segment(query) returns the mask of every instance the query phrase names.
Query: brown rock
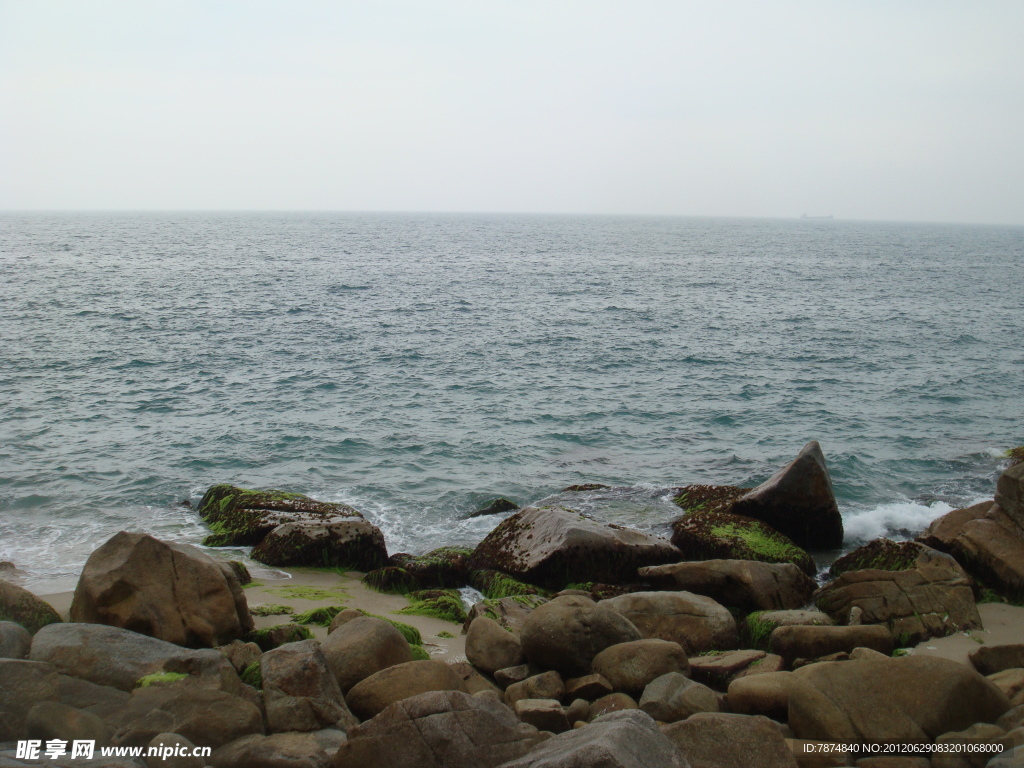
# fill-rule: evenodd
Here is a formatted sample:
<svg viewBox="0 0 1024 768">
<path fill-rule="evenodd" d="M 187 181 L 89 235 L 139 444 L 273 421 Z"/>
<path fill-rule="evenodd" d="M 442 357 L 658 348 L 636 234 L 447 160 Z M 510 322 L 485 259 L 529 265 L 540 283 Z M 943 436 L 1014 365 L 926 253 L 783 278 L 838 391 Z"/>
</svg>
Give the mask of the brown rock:
<svg viewBox="0 0 1024 768">
<path fill-rule="evenodd" d="M 993 722 L 1009 709 L 1009 701 L 997 687 L 969 667 L 946 659 L 910 656 L 901 658 L 853 660 L 839 664 L 816 664 L 805 667 L 794 673 L 789 702 L 789 725 L 797 737 L 830 741 L 885 743 L 901 742 L 912 743 L 930 742 L 940 734 L 963 729 L 977 722 Z"/>
<path fill-rule="evenodd" d="M 742 497 L 732 505 L 730 512 L 763 521 L 790 538 L 798 546 L 812 550 L 837 548 L 841 546 L 843 537 L 842 521 L 835 498 L 825 460 L 818 443 L 812 441 L 805 445 L 796 458 L 765 482 Z"/>
<path fill-rule="evenodd" d="M 988 761 L 1006 749 L 1016 746 L 1003 729 L 995 725 L 986 723 L 976 723 L 968 728 L 958 731 L 939 735 L 935 740 L 936 745 L 974 745 L 977 751 L 965 750 L 957 752 L 939 753 L 932 756 L 932 763 L 935 768 L 953 768 L 948 765 L 950 758 L 959 761 L 967 768 L 984 768 Z"/>
<path fill-rule="evenodd" d="M 210 761 L 214 768 L 329 768 L 334 753 L 346 740 L 345 732 L 331 729 L 318 731 L 275 733 L 268 736 L 257 734 L 246 736 L 231 742 L 214 751 Z M 162 763 L 150 768 L 164 768 Z"/>
<path fill-rule="evenodd" d="M 523 722 L 533 726 L 541 731 L 546 731 L 557 734 L 567 731 L 571 726 L 566 714 L 559 701 L 552 699 L 522 699 L 514 703 L 514 710 L 517 717 Z"/>
<path fill-rule="evenodd" d="M 994 502 L 1001 507 L 1007 516 L 1013 520 L 1018 527 L 1024 528 L 1024 463 L 1017 463 L 1004 471 L 997 481 L 997 485 Z"/>
<path fill-rule="evenodd" d="M 477 603 L 468 611 L 464 629 L 467 629 L 477 616 L 485 616 L 494 620 L 503 628 L 519 635 L 525 623 L 527 616 L 538 606 L 548 602 L 548 598 L 537 595 L 519 595 L 512 597 L 485 600 Z"/>
<path fill-rule="evenodd" d="M 345 697 L 353 714 L 364 720 L 374 717 L 393 703 L 424 693 L 434 691 L 461 691 L 463 681 L 443 661 L 425 660 L 404 663 L 389 667 L 371 675 L 354 686 Z"/>
<path fill-rule="evenodd" d="M 639 697 L 649 683 L 667 673 L 674 672 L 685 674 L 689 673 L 689 664 L 684 650 L 678 643 L 657 639 L 644 639 L 610 646 L 593 658 L 593 672 L 606 678 L 616 691 L 620 691 Z"/>
<path fill-rule="evenodd" d="M 952 557 L 917 543 L 920 550 L 912 569 L 895 571 L 871 569 L 846 572 L 815 592 L 816 605 L 838 622 L 846 623 L 853 609 L 859 611 L 861 624 L 884 624 L 895 637 L 904 638 L 904 644 L 935 636 L 944 636 L 956 631 L 981 627 L 981 620 L 974 600 L 971 580 Z"/>
<path fill-rule="evenodd" d="M 0 621 L 0 658 L 22 659 L 27 658 L 31 644 L 32 636 L 22 625 L 9 621 Z"/>
<path fill-rule="evenodd" d="M 470 624 L 466 639 L 466 656 L 470 663 L 487 674 L 492 674 L 498 670 L 521 664 L 525 659 L 519 637 L 505 629 L 497 622 L 484 616 L 479 616 Z"/>
<path fill-rule="evenodd" d="M 263 652 L 255 643 L 237 640 L 227 645 L 217 648 L 231 663 L 237 673 L 241 674 L 250 666 L 258 661 Z"/>
<path fill-rule="evenodd" d="M 196 744 L 215 748 L 246 735 L 263 732 L 262 714 L 255 705 L 239 697 L 216 690 L 154 686 L 136 689 L 119 719 L 119 726 L 114 737 L 114 745 L 145 747 L 158 735 L 164 733 L 178 733 Z"/>
<path fill-rule="evenodd" d="M 720 690 L 725 690 L 731 680 L 737 677 L 754 665 L 762 663 L 768 655 L 764 651 L 750 650 L 741 650 L 725 653 L 692 657 L 690 661 L 690 672 L 692 679 Z"/>
<path fill-rule="evenodd" d="M 582 698 L 574 699 L 565 710 L 566 718 L 572 727 L 579 722 L 586 723 L 590 718 L 590 711 L 591 707 L 590 702 Z"/>
<path fill-rule="evenodd" d="M 591 704 L 590 712 L 591 722 L 602 716 L 615 712 L 633 709 L 639 709 L 639 706 L 633 698 L 624 693 L 616 692 L 602 697 Z"/>
<path fill-rule="evenodd" d="M 493 768 L 525 754 L 544 739 L 536 728 L 519 722 L 511 710 L 504 706 L 486 699 L 457 692 L 436 692 L 422 694 L 393 704 L 371 720 L 349 731 L 349 741 L 340 746 L 332 764 L 338 768 L 432 768 Z"/>
<path fill-rule="evenodd" d="M 57 671 L 51 664 L 22 660 L 0 659 L 0 741 L 11 741 L 23 739 L 27 715 L 34 705 L 40 702 L 55 700 L 58 690 L 58 678 Z"/>
<path fill-rule="evenodd" d="M 970 661 L 979 672 L 984 675 L 989 675 L 1009 669 L 1018 668 L 1024 668 L 1024 644 L 1004 644 L 992 646 L 985 645 L 980 647 L 969 654 Z"/>
<path fill-rule="evenodd" d="M 1002 690 L 1009 699 L 1014 700 L 1020 692 L 1024 691 L 1024 669 L 1017 668 L 1004 670 L 985 677 Z"/>
<path fill-rule="evenodd" d="M 165 733 L 155 736 L 148 745 L 148 749 L 157 750 L 151 755 L 147 755 L 145 759 L 147 768 L 206 768 L 206 759 L 191 754 L 196 745 L 178 734 Z M 180 751 L 186 754 L 175 755 L 174 751 Z"/>
<path fill-rule="evenodd" d="M 662 731 L 677 747 L 693 768 L 734 768 L 739 765 L 748 768 L 796 768 L 797 763 L 778 727 L 770 720 L 764 717 L 719 713 L 698 713 L 685 720 L 665 726 Z"/>
<path fill-rule="evenodd" d="M 706 686 L 691 680 L 684 675 L 672 672 L 657 678 L 647 685 L 639 701 L 639 708 L 657 721 L 670 723 L 685 719 L 698 712 L 719 712 L 720 702 L 718 695 Z"/>
<path fill-rule="evenodd" d="M 813 626 L 831 626 L 835 624 L 827 614 L 816 610 L 796 610 L 762 611 L 749 614 L 740 624 L 740 634 L 741 642 L 749 644 L 749 647 L 767 650 L 770 634 L 776 627 L 800 625 Z"/>
<path fill-rule="evenodd" d="M 500 523 L 476 549 L 470 563 L 472 568 L 498 570 L 528 582 L 558 589 L 568 582 L 597 581 L 619 583 L 634 580 L 639 567 L 669 562 L 679 558 L 679 551 L 666 540 L 650 534 L 617 525 L 603 523 L 565 507 L 525 507 Z"/>
<path fill-rule="evenodd" d="M 569 700 L 580 698 L 589 702 L 613 692 L 613 688 L 610 682 L 600 674 L 591 674 L 565 681 L 565 695 Z"/>
<path fill-rule="evenodd" d="M 112 735 L 110 728 L 95 714 L 53 701 L 45 701 L 34 705 L 26 717 L 26 738 L 47 741 L 56 739 L 68 741 L 89 740 L 96 742 L 98 746 L 110 746 Z"/>
<path fill-rule="evenodd" d="M 729 684 L 727 696 L 729 707 L 734 713 L 753 715 L 762 715 L 779 721 L 787 720 L 790 690 L 793 680 L 793 672 L 776 672 L 767 674 L 737 678 Z"/>
<path fill-rule="evenodd" d="M 367 616 L 362 616 L 347 622 L 328 635 L 320 646 L 343 694 L 347 694 L 354 685 L 380 671 L 413 660 L 412 649 L 399 630 L 385 620 Z"/>
<path fill-rule="evenodd" d="M 254 560 L 276 567 L 311 565 L 320 566 L 327 565 L 354 568 L 365 572 L 379 568 L 388 560 L 383 535 L 377 527 L 361 517 L 332 517 L 321 520 L 289 522 L 278 526 L 268 533 L 252 551 L 251 556 Z"/>
<path fill-rule="evenodd" d="M 891 634 L 886 627 L 877 625 L 853 626 L 849 627 L 835 626 L 804 626 L 794 625 L 778 627 L 772 632 L 769 643 L 771 651 L 784 659 L 787 665 L 791 665 L 795 659 L 815 659 L 839 652 L 849 652 L 859 647 L 867 647 L 887 655 L 891 654 L 895 645 Z"/>
<path fill-rule="evenodd" d="M 518 700 L 529 699 L 552 699 L 561 701 L 565 694 L 565 687 L 561 677 L 556 671 L 551 671 L 530 677 L 523 681 L 509 686 L 505 692 L 505 701 L 511 708 Z"/>
<path fill-rule="evenodd" d="M 596 603 L 584 597 L 566 596 L 555 599 L 536 608 L 527 618 L 521 636 L 522 648 L 528 661 L 545 669 L 554 669 L 566 675 L 575 676 L 590 673 L 593 659 L 599 652 L 612 645 L 642 638 L 637 628 L 610 604 L 612 600 Z"/>
<path fill-rule="evenodd" d="M 796 566 L 791 563 L 767 563 L 749 560 L 708 560 L 695 562 L 682 562 L 640 569 L 640 576 L 663 588 L 690 592 L 709 597 L 722 604 L 749 610 L 775 610 L 799 608 L 807 603 L 815 589 L 815 582 Z"/>
<path fill-rule="evenodd" d="M 475 695 L 482 692 L 491 692 L 496 696 L 498 701 L 503 701 L 503 690 L 488 678 L 480 673 L 469 662 L 457 662 L 449 664 L 450 669 L 459 676 L 462 681 L 462 689 L 471 695 Z"/>
<path fill-rule="evenodd" d="M 332 633 L 345 624 L 356 619 L 365 617 L 368 615 L 359 609 L 349 608 L 341 611 L 334 616 L 328 628 L 328 634 Z"/>
<path fill-rule="evenodd" d="M 352 726 L 357 722 L 348 709 L 337 681 L 317 641 L 308 640 L 284 645 L 261 655 L 260 663 L 263 697 L 265 705 L 267 729 L 272 732 L 317 730 L 334 727 L 345 728 Z"/>
<path fill-rule="evenodd" d="M 216 647 L 238 638 L 254 627 L 239 585 L 231 569 L 222 569 L 214 560 L 197 548 L 188 545 L 166 543 L 146 534 L 119 532 L 91 554 L 82 571 L 71 608 L 72 622 L 102 624 L 127 629 L 186 647 Z"/>
<path fill-rule="evenodd" d="M 679 643 L 689 656 L 715 649 L 731 649 L 736 647 L 738 634 L 735 620 L 726 608 L 710 598 L 683 592 L 638 592 L 601 601 L 601 605 L 618 612 L 631 621 L 645 638 L 656 638 Z"/>
<path fill-rule="evenodd" d="M 494 677 L 499 686 L 506 689 L 513 684 L 520 682 L 535 674 L 539 674 L 540 670 L 527 664 L 523 664 L 498 670 L 494 673 Z"/>
<path fill-rule="evenodd" d="M 13 622 L 20 625 L 31 634 L 35 634 L 42 627 L 52 623 L 58 623 L 62 621 L 58 613 L 47 603 L 30 592 L 4 579 L 0 579 L 0 621 Z"/>
</svg>

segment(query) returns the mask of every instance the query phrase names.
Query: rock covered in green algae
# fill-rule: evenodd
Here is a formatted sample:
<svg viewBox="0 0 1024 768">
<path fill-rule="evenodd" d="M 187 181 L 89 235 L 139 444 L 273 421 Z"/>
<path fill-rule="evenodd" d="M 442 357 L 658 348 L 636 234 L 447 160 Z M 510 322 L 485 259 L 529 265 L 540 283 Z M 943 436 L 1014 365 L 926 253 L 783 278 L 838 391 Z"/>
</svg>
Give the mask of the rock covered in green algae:
<svg viewBox="0 0 1024 768">
<path fill-rule="evenodd" d="M 352 568 L 367 571 L 380 567 L 388 559 L 383 535 L 378 528 L 362 518 L 338 518 L 328 517 L 318 521 L 286 523 L 275 528 L 252 550 L 251 557 L 258 562 L 277 567 L 296 566 L 318 566 Z"/>
<path fill-rule="evenodd" d="M 5 580 L 0 579 L 0 621 L 10 621 L 20 625 L 33 634 L 44 626 L 54 623 L 60 623 L 62 619 L 53 607 L 30 592 Z"/>
<path fill-rule="evenodd" d="M 880 538 L 871 541 L 837 559 L 830 568 L 829 575 L 832 579 L 846 572 L 859 570 L 872 569 L 891 571 L 901 571 L 913 568 L 918 557 L 929 549 L 923 544 L 911 541 L 898 542 L 888 539 Z"/>
</svg>

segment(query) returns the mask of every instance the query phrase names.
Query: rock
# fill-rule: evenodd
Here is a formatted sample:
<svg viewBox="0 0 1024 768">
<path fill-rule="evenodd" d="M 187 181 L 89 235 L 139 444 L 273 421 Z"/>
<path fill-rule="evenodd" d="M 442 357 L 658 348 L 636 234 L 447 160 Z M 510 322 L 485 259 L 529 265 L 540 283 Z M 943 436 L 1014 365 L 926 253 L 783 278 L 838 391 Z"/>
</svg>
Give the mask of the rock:
<svg viewBox="0 0 1024 768">
<path fill-rule="evenodd" d="M 417 585 L 414 589 L 457 588 L 464 586 L 467 581 L 469 560 L 473 553 L 473 549 L 445 546 L 419 556 L 405 555 L 394 555 L 390 561 L 404 570 L 414 579 Z"/>
<path fill-rule="evenodd" d="M 639 709 L 637 702 L 630 695 L 620 692 L 616 692 L 605 696 L 598 699 L 591 704 L 590 713 L 592 721 L 605 715 L 615 712 Z"/>
<path fill-rule="evenodd" d="M 147 746 L 149 750 L 155 750 L 154 754 L 146 757 L 146 768 L 205 768 L 207 762 L 204 758 L 193 755 L 196 745 L 178 734 L 168 733 L 156 735 Z"/>
<path fill-rule="evenodd" d="M 314 636 L 305 625 L 294 622 L 290 622 L 271 626 L 259 628 L 247 633 L 243 639 L 248 643 L 256 645 L 262 652 L 266 652 L 285 644 L 310 639 Z"/>
<path fill-rule="evenodd" d="M 999 505 L 992 502 L 984 502 L 964 509 L 952 511 L 934 521 L 918 539 L 924 544 L 949 554 L 976 579 L 1012 601 L 1024 600 L 1024 531 Z"/>
<path fill-rule="evenodd" d="M 1017 694 L 1024 690 L 1024 669 L 1017 668 L 1004 670 L 985 677 L 994 684 L 1010 699 L 1012 704 L 1016 705 L 1019 702 L 1015 701 Z"/>
<path fill-rule="evenodd" d="M 363 611 L 353 608 L 349 608 L 341 611 L 334 616 L 328 628 L 328 634 L 332 633 L 342 626 L 353 620 L 368 616 Z"/>
<path fill-rule="evenodd" d="M 165 672 L 189 674 L 208 678 L 210 687 L 229 687 L 241 684 L 231 664 L 222 654 L 211 649 L 189 650 L 161 640 L 127 630 L 105 625 L 68 623 L 47 625 L 35 635 L 30 652 L 31 660 L 52 663 L 60 673 L 84 679 L 96 684 L 131 691 L 144 676 Z"/>
<path fill-rule="evenodd" d="M 1008 732 L 1024 726 L 1024 704 L 1014 706 L 1000 717 L 995 723 Z"/>
<path fill-rule="evenodd" d="M 829 570 L 829 577 L 834 579 L 846 572 L 864 570 L 902 571 L 913 569 L 918 558 L 930 549 L 919 542 L 909 541 L 898 542 L 879 537 L 853 550 L 834 561 Z"/>
<path fill-rule="evenodd" d="M 1024 463 L 1017 463 L 1004 471 L 998 479 L 994 501 L 1017 526 L 1024 528 Z"/>
<path fill-rule="evenodd" d="M 584 699 L 574 699 L 570 705 L 565 708 L 565 714 L 570 727 L 574 727 L 576 723 L 586 723 L 592 718 L 590 713 L 591 707 L 590 702 Z"/>
<path fill-rule="evenodd" d="M 475 695 L 482 692 L 489 692 L 494 694 L 499 702 L 504 700 L 503 690 L 496 685 L 488 678 L 481 674 L 468 662 L 449 663 L 449 668 L 459 676 L 462 681 L 462 689 L 471 695 Z"/>
<path fill-rule="evenodd" d="M 500 768 L 689 768 L 687 763 L 650 717 L 638 710 L 607 714 L 583 728 L 565 732 L 550 739 L 521 758 L 503 764 Z"/>
<path fill-rule="evenodd" d="M 735 501 L 729 511 L 733 514 L 744 515 L 764 522 L 791 539 L 796 545 L 808 549 L 833 549 L 842 546 L 843 526 L 823 454 L 818 443 L 812 440 L 805 445 L 796 458 L 765 482 Z"/>
<path fill-rule="evenodd" d="M 610 682 L 600 674 L 592 674 L 570 679 L 565 682 L 565 696 L 571 700 L 579 698 L 588 701 L 593 701 L 613 692 L 613 688 Z"/>
<path fill-rule="evenodd" d="M 567 731 L 571 726 L 566 714 L 558 700 L 552 699 L 522 699 L 515 702 L 514 711 L 517 717 L 523 722 L 533 726 L 541 731 L 546 731 L 557 734 Z"/>
<path fill-rule="evenodd" d="M 756 650 L 740 650 L 729 652 L 697 656 L 690 659 L 690 676 L 697 681 L 724 691 L 731 681 L 739 676 L 753 665 L 761 664 L 769 656 L 765 652 Z"/>
<path fill-rule="evenodd" d="M 526 507 L 499 524 L 476 548 L 470 564 L 472 568 L 498 570 L 528 582 L 558 589 L 567 583 L 592 581 L 625 582 L 633 580 L 639 567 L 664 563 L 679 559 L 680 553 L 667 541 L 654 535 L 612 524 L 606 524 L 564 507 Z"/>
<path fill-rule="evenodd" d="M 26 716 L 26 730 L 27 738 L 45 741 L 58 739 L 70 742 L 76 740 L 94 740 L 98 746 L 110 746 L 112 735 L 110 728 L 95 714 L 53 701 L 45 701 L 35 704 Z"/>
<path fill-rule="evenodd" d="M 831 626 L 835 624 L 828 615 L 823 612 L 815 610 L 782 610 L 778 611 L 762 611 L 749 614 L 740 625 L 740 633 L 741 641 L 753 648 L 767 650 L 769 638 L 773 630 L 780 626 Z"/>
<path fill-rule="evenodd" d="M 1008 699 L 995 685 L 967 666 L 943 658 L 907 656 L 902 658 L 853 660 L 839 664 L 813 664 L 793 673 L 789 702 L 789 725 L 798 738 L 830 741 L 884 743 L 902 742 L 911 743 L 930 742 L 940 734 L 963 729 L 977 722 L 993 722 L 1009 709 Z"/>
<path fill-rule="evenodd" d="M 1009 669 L 1018 668 L 1024 668 L 1024 644 L 1003 644 L 992 646 L 984 645 L 969 653 L 969 658 L 974 667 L 983 675 L 989 675 Z"/>
<path fill-rule="evenodd" d="M 685 719 L 698 712 L 718 712 L 720 708 L 719 699 L 715 692 L 706 686 L 691 680 L 684 675 L 677 672 L 670 672 L 655 679 L 646 686 L 639 701 L 639 708 L 658 721 L 670 723 Z"/>
<path fill-rule="evenodd" d="M 444 662 L 431 660 L 427 661 L 413 661 L 395 665 L 374 673 L 353 686 L 345 697 L 352 712 L 362 720 L 372 718 L 394 703 L 424 693 L 434 691 L 460 691 L 463 681 Z"/>
<path fill-rule="evenodd" d="M 492 674 L 498 670 L 521 664 L 525 659 L 519 638 L 514 634 L 501 627 L 497 622 L 485 616 L 479 616 L 470 624 L 466 639 L 466 656 L 470 663 L 487 674 Z"/>
<path fill-rule="evenodd" d="M 23 659 L 27 657 L 30 649 L 32 636 L 30 632 L 21 625 L 10 621 L 0 621 L 0 658 Z"/>
<path fill-rule="evenodd" d="M 215 748 L 246 735 L 264 732 L 261 711 L 253 704 L 237 696 L 214 690 L 187 688 L 150 687 L 136 689 L 120 718 L 113 742 L 120 746 L 146 746 L 160 733 L 177 733 L 195 744 Z"/>
<path fill-rule="evenodd" d="M 123 709 L 130 700 L 130 693 L 108 686 L 100 685 L 81 679 L 60 674 L 58 677 L 57 700 L 66 705 L 93 713 L 105 721 Z"/>
<path fill-rule="evenodd" d="M 978 751 L 964 750 L 958 753 L 934 754 L 933 763 L 938 763 L 938 768 L 947 768 L 942 764 L 952 761 L 962 761 L 967 768 L 985 768 L 986 763 L 1005 749 L 1015 746 L 1012 740 L 1007 740 L 1005 731 L 996 725 L 985 723 L 977 723 L 963 730 L 940 735 L 934 740 L 937 745 L 972 745 Z"/>
<path fill-rule="evenodd" d="M 231 742 L 214 751 L 210 761 L 214 768 L 330 768 L 335 751 L 346 742 L 346 737 L 343 731 L 328 729 L 312 732 L 299 732 L 275 733 L 268 736 L 253 734 Z"/>
<path fill-rule="evenodd" d="M 917 543 L 908 543 L 918 552 L 910 570 L 892 570 L 870 569 L 843 572 L 837 579 L 815 591 L 816 605 L 838 622 L 845 624 L 852 610 L 859 609 L 861 622 L 865 624 L 884 624 L 903 646 L 934 636 L 941 637 L 957 631 L 982 627 L 974 598 L 971 580 L 951 556 Z"/>
<path fill-rule="evenodd" d="M 62 621 L 59 615 L 53 607 L 30 592 L 4 579 L 0 579 L 0 621 L 18 623 L 31 634 L 35 634 L 41 627 L 54 623 L 58 623 Z"/>
<path fill-rule="evenodd" d="M 1024 745 L 1022 745 L 1006 751 L 990 760 L 985 768 L 1021 768 L 1024 764 Z"/>
<path fill-rule="evenodd" d="M 589 673 L 593 658 L 602 650 L 618 643 L 641 639 L 641 634 L 634 625 L 606 601 L 595 603 L 587 598 L 576 596 L 566 596 L 557 598 L 536 608 L 526 619 L 521 636 L 522 648 L 529 662 L 547 669 L 554 669 L 568 676 L 577 676 Z"/>
<path fill-rule="evenodd" d="M 5 659 L 0 659 L 0 742 L 24 739 L 27 715 L 34 705 L 40 702 L 55 700 L 58 690 L 58 677 L 57 672 L 52 665 L 34 661 Z"/>
<path fill-rule="evenodd" d="M 790 689 L 793 679 L 793 672 L 774 672 L 767 674 L 741 677 L 734 680 L 728 686 L 727 700 L 730 710 L 738 714 L 763 715 L 775 720 L 783 721 L 787 719 Z"/>
<path fill-rule="evenodd" d="M 331 670 L 335 676 L 343 694 L 347 695 L 350 689 L 358 683 L 376 673 L 396 665 L 413 661 L 411 647 L 398 629 L 385 620 L 363 615 L 346 623 L 333 632 L 323 641 L 321 648 Z"/>
<path fill-rule="evenodd" d="M 778 627 L 772 632 L 769 642 L 771 652 L 782 657 L 787 665 L 791 665 L 797 659 L 814 659 L 838 652 L 849 652 L 858 647 L 870 648 L 888 656 L 895 647 L 892 635 L 885 626 L 871 625 L 845 627 L 841 626 L 809 626 L 793 625 Z"/>
<path fill-rule="evenodd" d="M 349 740 L 339 748 L 332 764 L 338 768 L 491 768 L 526 754 L 544 738 L 534 727 L 519 722 L 507 707 L 483 697 L 470 696 L 459 691 L 425 693 L 392 704 L 372 719 L 349 731 Z"/>
<path fill-rule="evenodd" d="M 492 501 L 482 508 L 477 510 L 469 515 L 470 518 L 498 514 L 519 510 L 519 506 L 507 499 L 503 498 L 497 498 Z"/>
<path fill-rule="evenodd" d="M 671 543 L 679 549 L 684 560 L 713 560 L 717 559 L 750 560 L 772 563 L 793 563 L 809 576 L 815 576 L 816 566 L 812 557 L 790 539 L 762 521 L 741 515 L 731 514 L 727 512 L 696 509 L 673 521 Z"/>
<path fill-rule="evenodd" d="M 468 613 L 464 628 L 467 629 L 477 616 L 485 616 L 497 622 L 503 628 L 519 635 L 525 623 L 527 616 L 538 606 L 548 602 L 548 598 L 537 595 L 516 595 L 518 596 L 493 599 L 489 599 L 475 603 Z"/>
<path fill-rule="evenodd" d="M 309 640 L 285 645 L 263 654 L 260 662 L 267 728 L 270 732 L 319 730 L 323 728 L 347 728 L 358 723 L 347 708 L 338 684 L 317 641 Z"/>
<path fill-rule="evenodd" d="M 527 678 L 521 682 L 509 686 L 505 692 L 505 703 L 511 707 L 518 701 L 526 699 L 552 699 L 561 701 L 565 694 L 565 688 L 561 676 L 555 671 L 550 671 Z"/>
<path fill-rule="evenodd" d="M 709 597 L 722 604 L 747 610 L 774 610 L 799 608 L 806 604 L 815 590 L 816 583 L 792 563 L 765 563 L 748 560 L 708 560 L 697 562 L 682 562 L 640 569 L 640 576 L 658 586 L 677 591 L 686 591 Z"/>
<path fill-rule="evenodd" d="M 120 532 L 92 553 L 84 566 L 71 607 L 71 621 L 78 623 L 103 624 L 130 630 L 186 647 L 215 647 L 238 638 L 254 627 L 243 596 L 238 600 L 241 590 L 230 569 L 222 569 L 214 560 L 197 548 L 188 545 L 166 543 L 146 534 Z"/>
<path fill-rule="evenodd" d="M 690 671 L 685 651 L 678 643 L 657 639 L 643 639 L 610 646 L 595 656 L 592 665 L 593 672 L 606 678 L 616 691 L 621 691 L 638 697 L 650 682 L 670 672 L 686 674 Z"/>
<path fill-rule="evenodd" d="M 739 765 L 748 768 L 796 768 L 797 763 L 782 734 L 774 723 L 766 717 L 721 713 L 698 713 L 683 721 L 670 724 L 661 730 L 694 768 L 734 768 Z"/>
<path fill-rule="evenodd" d="M 379 529 L 361 517 L 331 517 L 317 521 L 301 521 L 285 523 L 270 531 L 251 552 L 252 559 L 271 566 L 326 566 L 350 568 L 367 572 L 382 567 L 387 559 L 384 537 Z"/>
<path fill-rule="evenodd" d="M 231 663 L 235 670 L 240 674 L 246 669 L 259 660 L 262 652 L 258 645 L 254 643 L 237 640 L 229 644 L 217 648 Z"/>
<path fill-rule="evenodd" d="M 523 664 L 513 667 L 509 667 L 501 670 L 497 670 L 494 674 L 495 681 L 502 687 L 507 689 L 509 686 L 522 681 L 535 674 L 539 674 L 539 670 L 527 664 Z"/>
<path fill-rule="evenodd" d="M 645 638 L 657 638 L 679 643 L 689 656 L 715 649 L 731 649 L 736 647 L 738 635 L 735 620 L 726 608 L 710 598 L 686 592 L 638 592 L 605 600 L 600 604 L 625 616 Z"/>
</svg>

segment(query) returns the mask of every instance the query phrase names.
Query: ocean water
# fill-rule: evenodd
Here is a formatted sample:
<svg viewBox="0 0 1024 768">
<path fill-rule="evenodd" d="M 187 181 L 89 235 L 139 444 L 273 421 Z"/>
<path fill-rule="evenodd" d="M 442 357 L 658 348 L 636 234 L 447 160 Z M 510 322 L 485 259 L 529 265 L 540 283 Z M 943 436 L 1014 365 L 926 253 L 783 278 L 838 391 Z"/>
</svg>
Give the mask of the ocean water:
<svg viewBox="0 0 1024 768">
<path fill-rule="evenodd" d="M 662 531 L 674 514 L 665 488 L 690 483 L 756 484 L 794 456 L 806 440 L 819 439 L 829 463 L 850 546 L 879 535 L 910 536 L 945 511 L 991 495 L 1005 449 L 1023 443 L 1024 228 L 826 221 L 512 215 L 188 213 L 30 214 L 0 213 L 0 559 L 14 562 L 37 592 L 70 587 L 90 551 L 118 530 L 143 530 L 168 539 L 199 542 L 205 529 L 181 500 L 196 501 L 213 482 L 283 488 L 350 503 L 382 527 L 392 552 L 479 541 L 498 520 L 466 516 L 497 494 L 526 505 L 581 481 L 616 486 L 573 501 L 619 522 Z"/>
</svg>

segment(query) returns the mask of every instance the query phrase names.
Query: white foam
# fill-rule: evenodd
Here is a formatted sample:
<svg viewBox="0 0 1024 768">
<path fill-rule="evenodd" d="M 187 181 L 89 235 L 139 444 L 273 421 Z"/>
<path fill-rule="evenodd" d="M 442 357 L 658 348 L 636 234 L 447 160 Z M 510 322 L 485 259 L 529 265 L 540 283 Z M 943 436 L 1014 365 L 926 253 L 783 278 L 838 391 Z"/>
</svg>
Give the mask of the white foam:
<svg viewBox="0 0 1024 768">
<path fill-rule="evenodd" d="M 865 542 L 876 538 L 885 537 L 901 539 L 921 532 L 935 519 L 956 508 L 941 500 L 926 504 L 909 501 L 883 504 L 868 510 L 849 512 L 844 516 L 844 534 L 847 542 Z M 973 501 L 964 505 L 978 503 Z"/>
</svg>

